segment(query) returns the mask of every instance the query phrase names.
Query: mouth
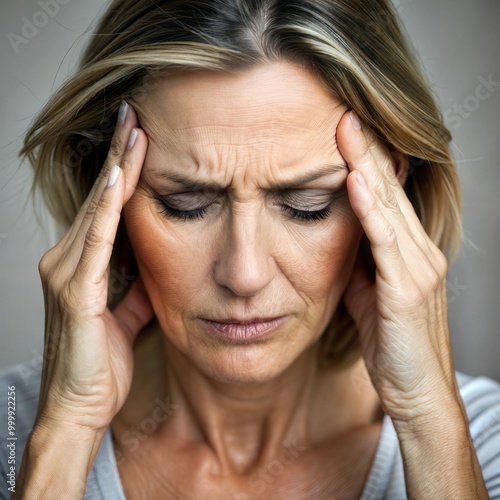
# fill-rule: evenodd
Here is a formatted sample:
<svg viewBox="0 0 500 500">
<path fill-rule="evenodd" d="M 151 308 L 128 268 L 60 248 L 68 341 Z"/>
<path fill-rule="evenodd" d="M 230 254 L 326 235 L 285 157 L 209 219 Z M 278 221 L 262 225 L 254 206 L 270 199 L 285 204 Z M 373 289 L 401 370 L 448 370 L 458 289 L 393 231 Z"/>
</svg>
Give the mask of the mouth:
<svg viewBox="0 0 500 500">
<path fill-rule="evenodd" d="M 254 318 L 245 320 L 234 318 L 230 318 L 211 320 L 200 318 L 199 320 L 204 327 L 212 333 L 219 337 L 227 340 L 246 341 L 264 337 L 270 335 L 284 325 L 288 319 L 288 315 L 270 318 Z"/>
</svg>

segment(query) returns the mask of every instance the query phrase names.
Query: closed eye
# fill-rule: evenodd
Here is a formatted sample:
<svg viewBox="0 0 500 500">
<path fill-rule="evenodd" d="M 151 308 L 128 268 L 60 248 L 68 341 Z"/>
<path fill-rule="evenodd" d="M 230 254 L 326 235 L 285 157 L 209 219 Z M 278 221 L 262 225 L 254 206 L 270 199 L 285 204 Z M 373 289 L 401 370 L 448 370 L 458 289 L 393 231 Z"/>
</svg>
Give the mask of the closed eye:
<svg viewBox="0 0 500 500">
<path fill-rule="evenodd" d="M 296 219 L 303 220 L 314 221 L 327 218 L 331 213 L 331 204 L 322 209 L 313 211 L 304 210 L 300 210 L 286 205 L 281 205 L 281 209 L 286 213 L 290 215 L 291 218 Z"/>
<path fill-rule="evenodd" d="M 165 204 L 163 200 L 159 199 L 158 200 L 164 208 L 160 212 L 164 217 L 169 218 L 178 219 L 186 221 L 187 220 L 191 220 L 199 218 L 203 218 L 206 213 L 208 206 L 202 207 L 198 209 L 193 210 L 185 211 L 178 210 Z"/>
<path fill-rule="evenodd" d="M 281 210 L 291 219 L 306 221 L 316 221 L 327 218 L 331 213 L 331 202 L 327 206 L 319 210 L 304 210 L 283 204 L 279 205 Z M 161 198 L 157 198 L 163 208 L 160 212 L 164 217 L 185 221 L 198 219 L 202 219 L 206 214 L 210 204 L 193 210 L 180 210 L 170 206 L 164 202 Z"/>
</svg>

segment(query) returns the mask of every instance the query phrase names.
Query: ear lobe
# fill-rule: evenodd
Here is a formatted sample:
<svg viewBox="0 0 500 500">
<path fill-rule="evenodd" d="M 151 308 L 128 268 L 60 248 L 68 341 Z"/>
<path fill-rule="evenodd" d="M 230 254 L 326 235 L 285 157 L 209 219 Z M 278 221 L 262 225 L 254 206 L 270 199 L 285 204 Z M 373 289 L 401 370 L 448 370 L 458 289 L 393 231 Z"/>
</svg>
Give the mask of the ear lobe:
<svg viewBox="0 0 500 500">
<path fill-rule="evenodd" d="M 409 170 L 409 162 L 410 164 L 409 156 L 395 149 L 391 148 L 390 152 L 393 162 L 394 171 L 396 176 L 402 187 L 404 187 L 406 182 Z"/>
</svg>

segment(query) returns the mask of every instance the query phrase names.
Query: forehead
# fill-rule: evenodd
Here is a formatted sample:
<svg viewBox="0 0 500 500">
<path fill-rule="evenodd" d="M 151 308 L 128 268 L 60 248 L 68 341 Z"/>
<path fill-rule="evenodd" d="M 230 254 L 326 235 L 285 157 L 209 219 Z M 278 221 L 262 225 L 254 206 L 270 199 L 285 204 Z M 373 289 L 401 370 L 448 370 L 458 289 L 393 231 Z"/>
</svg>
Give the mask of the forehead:
<svg viewBox="0 0 500 500">
<path fill-rule="evenodd" d="M 311 127 L 334 121 L 340 111 L 340 103 L 315 76 L 297 64 L 283 61 L 254 67 L 241 73 L 230 75 L 204 70 L 174 72 L 156 80 L 156 84 L 136 106 L 144 124 L 159 125 L 172 131 L 182 131 L 184 136 L 195 135 L 199 132 L 192 127 L 210 126 L 217 132 L 237 132 L 237 127 L 259 130 L 264 126 L 267 131 L 292 131 L 296 126 Z"/>
<path fill-rule="evenodd" d="M 179 71 L 167 74 L 159 80 L 141 101 L 133 104 L 138 113 L 140 125 L 146 132 L 154 152 L 177 156 L 189 154 L 194 158 L 206 153 L 207 149 L 217 147 L 219 157 L 228 146 L 242 157 L 249 157 L 250 151 L 259 152 L 268 157 L 272 148 L 283 161 L 291 152 L 299 156 L 319 150 L 331 157 L 335 150 L 335 132 L 337 124 L 346 108 L 331 94 L 317 77 L 298 64 L 283 61 L 258 66 L 232 75 L 203 70 Z"/>
</svg>

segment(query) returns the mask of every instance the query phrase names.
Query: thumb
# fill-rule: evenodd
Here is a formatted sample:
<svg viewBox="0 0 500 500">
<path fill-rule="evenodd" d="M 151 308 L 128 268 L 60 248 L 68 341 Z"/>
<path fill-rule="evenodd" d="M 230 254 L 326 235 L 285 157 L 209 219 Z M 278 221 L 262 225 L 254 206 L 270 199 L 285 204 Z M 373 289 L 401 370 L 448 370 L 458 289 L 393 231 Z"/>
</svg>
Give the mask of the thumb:
<svg viewBox="0 0 500 500">
<path fill-rule="evenodd" d="M 116 320 L 121 327 L 127 334 L 132 345 L 138 333 L 156 316 L 142 279 L 139 274 L 132 283 L 124 298 L 116 307 L 113 311 Z"/>
</svg>

